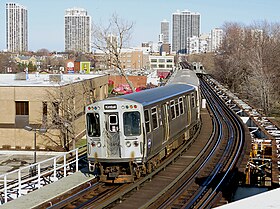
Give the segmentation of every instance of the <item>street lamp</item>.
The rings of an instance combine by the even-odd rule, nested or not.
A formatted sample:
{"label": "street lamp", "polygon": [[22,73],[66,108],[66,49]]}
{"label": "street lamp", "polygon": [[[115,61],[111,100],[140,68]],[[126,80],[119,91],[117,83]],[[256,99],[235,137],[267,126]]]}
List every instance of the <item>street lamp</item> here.
{"label": "street lamp", "polygon": [[36,135],[37,131],[39,133],[46,133],[47,130],[45,128],[41,128],[39,129],[33,128],[29,126],[25,126],[24,129],[28,131],[34,131],[34,163],[36,163]]}

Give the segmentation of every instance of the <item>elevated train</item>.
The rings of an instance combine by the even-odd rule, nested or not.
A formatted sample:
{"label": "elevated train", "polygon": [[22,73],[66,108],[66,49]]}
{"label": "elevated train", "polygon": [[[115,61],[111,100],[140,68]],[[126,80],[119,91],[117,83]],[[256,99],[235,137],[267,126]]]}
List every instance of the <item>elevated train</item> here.
{"label": "elevated train", "polygon": [[132,182],[137,178],[150,172],[167,156],[175,149],[192,137],[198,129],[200,124],[200,115],[199,117],[200,105],[199,87],[198,79],[193,71],[185,70],[180,70],[177,73],[166,86],[146,90],[122,96],[110,98],[91,104],[86,107],[86,129],[89,170],[99,175],[100,181],[112,183],[121,183]]}

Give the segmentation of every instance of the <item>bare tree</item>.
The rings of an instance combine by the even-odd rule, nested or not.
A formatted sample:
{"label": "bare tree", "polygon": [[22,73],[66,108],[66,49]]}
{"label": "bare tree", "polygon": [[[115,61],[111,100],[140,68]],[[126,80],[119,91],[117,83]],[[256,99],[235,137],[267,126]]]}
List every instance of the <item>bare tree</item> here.
{"label": "bare tree", "polygon": [[280,54],[280,25],[276,23],[268,23],[264,21],[248,26],[246,26],[235,23],[225,23],[224,28],[225,36],[220,48],[220,53],[217,54],[215,58],[216,68],[213,74],[221,81],[235,91],[239,92],[244,97],[250,100],[251,103],[264,110],[265,113],[269,113],[279,102],[279,82],[277,82],[277,76],[279,76],[280,68],[280,62],[279,58]]}
{"label": "bare tree", "polygon": [[117,15],[113,14],[108,26],[104,27],[95,25],[93,27],[93,47],[97,49],[102,51],[105,55],[108,67],[114,67],[119,70],[120,75],[124,76],[127,82],[131,88],[133,92],[136,91],[132,83],[129,79],[124,69],[125,65],[121,63],[122,50],[128,43],[131,38],[131,35],[133,27],[133,23],[128,22],[120,19]]}
{"label": "bare tree", "polygon": [[[60,85],[49,90],[47,90],[47,99],[46,104],[47,102],[47,116],[45,122],[43,119],[43,125],[46,129],[51,130],[57,130],[59,131],[47,132],[49,133],[48,137],[53,143],[67,151],[70,149],[71,144],[75,138],[76,132],[75,134],[74,121],[76,120],[77,114],[75,106],[75,87],[71,84],[65,88],[64,86]],[[55,139],[59,139],[59,141],[53,140]]]}

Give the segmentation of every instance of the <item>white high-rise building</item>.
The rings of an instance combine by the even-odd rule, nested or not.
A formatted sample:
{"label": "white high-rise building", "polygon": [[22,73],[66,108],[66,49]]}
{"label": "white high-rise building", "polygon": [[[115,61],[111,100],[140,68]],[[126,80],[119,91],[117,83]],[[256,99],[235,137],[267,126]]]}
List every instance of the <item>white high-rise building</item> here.
{"label": "white high-rise building", "polygon": [[223,38],[223,30],[219,28],[215,28],[211,30],[210,41],[211,39],[210,44],[210,51],[213,52],[217,50],[222,42]]}
{"label": "white high-rise building", "polygon": [[190,38],[194,37],[199,37],[200,33],[200,14],[198,13],[187,11],[176,11],[178,12],[172,14],[172,51],[177,53],[188,54],[189,54],[190,50]]}
{"label": "white high-rise building", "polygon": [[161,20],[161,27],[162,43],[169,43],[169,22],[167,20],[163,20],[162,22]]}
{"label": "white high-rise building", "polygon": [[81,8],[73,8],[71,9],[67,9],[65,12],[65,51],[85,52],[87,53],[91,52],[91,17],[88,15],[86,10]]}
{"label": "white high-rise building", "polygon": [[28,51],[28,16],[27,9],[23,6],[19,4],[15,3],[6,3],[6,42],[7,50],[11,52],[15,52]]}

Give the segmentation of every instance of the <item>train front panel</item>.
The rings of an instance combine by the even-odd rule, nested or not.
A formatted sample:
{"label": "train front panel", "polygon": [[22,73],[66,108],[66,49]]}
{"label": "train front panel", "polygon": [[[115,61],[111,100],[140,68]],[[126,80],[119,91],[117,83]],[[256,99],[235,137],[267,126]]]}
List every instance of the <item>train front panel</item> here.
{"label": "train front panel", "polygon": [[142,105],[132,101],[121,101],[117,99],[115,100],[104,100],[93,104],[86,107],[86,131],[88,147],[88,159],[92,162],[127,162],[129,161],[142,162],[144,150],[143,149],[143,122],[142,115],[143,109]]}

